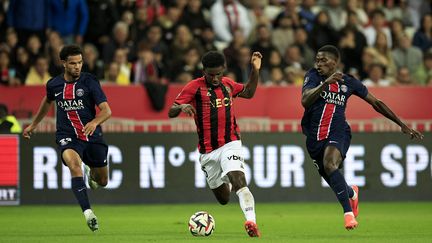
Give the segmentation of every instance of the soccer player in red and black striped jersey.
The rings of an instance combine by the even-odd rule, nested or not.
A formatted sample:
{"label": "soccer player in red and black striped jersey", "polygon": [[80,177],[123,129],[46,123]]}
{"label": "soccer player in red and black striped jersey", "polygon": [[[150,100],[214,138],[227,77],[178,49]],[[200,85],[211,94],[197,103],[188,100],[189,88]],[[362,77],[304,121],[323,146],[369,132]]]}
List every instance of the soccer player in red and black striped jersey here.
{"label": "soccer player in red and black striped jersey", "polygon": [[[108,145],[103,141],[102,131],[100,125],[111,116],[111,110],[109,106],[105,95],[96,77],[88,73],[80,73],[83,63],[81,47],[74,45],[69,45],[62,48],[60,55],[64,68],[64,73],[48,81],[46,85],[46,95],[43,99],[39,109],[33,121],[23,132],[23,136],[29,139],[36,127],[48,112],[53,103],[57,105],[56,120],[56,139],[63,163],[69,168],[72,178],[72,190],[81,207],[89,228],[93,231],[98,229],[97,219],[90,206],[85,183],[83,179],[82,162],[85,162],[84,169],[89,184],[92,189],[102,186],[106,186],[108,178],[107,159]],[[99,108],[100,112],[96,115],[95,106]]]}
{"label": "soccer player in red and black striped jersey", "polygon": [[308,151],[318,169],[319,174],[325,179],[334,192],[344,211],[345,228],[349,230],[354,229],[358,224],[355,218],[358,214],[358,186],[348,186],[343,175],[339,172],[339,168],[344,160],[350,144],[351,136],[351,130],[346,120],[345,113],[347,102],[351,95],[355,95],[361,98],[368,103],[377,111],[400,126],[402,132],[413,138],[423,139],[423,135],[417,131],[410,128],[398,118],[396,114],[382,101],[374,97],[362,83],[354,77],[337,71],[340,58],[339,50],[335,46],[327,45],[320,48],[316,56],[315,67],[306,73],[302,91],[302,104],[305,109],[302,121],[302,129],[307,138],[306,145]]}
{"label": "soccer player in red and black striped jersey", "polygon": [[220,52],[210,51],[203,56],[202,60],[204,76],[189,82],[178,95],[168,113],[170,118],[176,117],[182,112],[194,117],[198,135],[198,147],[200,154],[200,163],[206,176],[207,182],[219,202],[223,205],[228,203],[231,190],[235,191],[239,198],[239,202],[246,219],[245,228],[250,237],[259,237],[260,233],[256,222],[254,198],[247,186],[244,171],[244,160],[242,154],[242,147],[239,128],[237,124],[233,108],[234,98],[239,97],[250,99],[254,96],[258,82],[262,56],[259,52],[253,52],[251,59],[252,70],[247,84],[241,84],[223,76],[225,69],[225,58]]}

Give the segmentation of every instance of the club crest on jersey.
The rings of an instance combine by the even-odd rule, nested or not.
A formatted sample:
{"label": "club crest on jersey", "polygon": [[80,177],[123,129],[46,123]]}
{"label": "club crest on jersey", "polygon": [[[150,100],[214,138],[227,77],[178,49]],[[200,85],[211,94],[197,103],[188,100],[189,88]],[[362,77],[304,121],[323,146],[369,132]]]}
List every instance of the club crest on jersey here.
{"label": "club crest on jersey", "polygon": [[340,88],[345,94],[348,90],[348,87],[346,85],[342,84]]}
{"label": "club crest on jersey", "polygon": [[59,141],[60,145],[63,146],[67,145],[69,142],[72,142],[72,139],[70,138],[64,138],[60,140]]}
{"label": "club crest on jersey", "polygon": [[84,94],[84,90],[80,88],[76,90],[76,94],[78,97],[82,97]]}

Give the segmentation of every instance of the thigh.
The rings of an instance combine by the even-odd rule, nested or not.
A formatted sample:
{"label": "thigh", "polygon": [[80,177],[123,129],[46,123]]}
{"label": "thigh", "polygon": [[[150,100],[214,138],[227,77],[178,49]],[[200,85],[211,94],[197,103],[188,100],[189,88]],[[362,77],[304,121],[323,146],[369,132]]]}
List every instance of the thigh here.
{"label": "thigh", "polygon": [[220,152],[216,150],[206,154],[201,154],[200,156],[200,160],[201,168],[205,174],[207,182],[207,183],[212,190],[218,188],[225,183],[222,180],[222,170],[220,164]]}
{"label": "thigh", "polygon": [[222,177],[225,177],[224,180],[227,180],[226,176],[229,172],[236,171],[242,172],[244,174],[245,170],[244,169],[244,159],[242,153],[242,146],[241,141],[237,140],[239,141],[234,141],[227,144],[223,146],[223,150],[221,156],[221,161]]}
{"label": "thigh", "polygon": [[107,160],[108,147],[106,144],[100,143],[87,143],[83,154],[83,160],[85,164],[92,168],[98,168],[105,167],[108,165]]}
{"label": "thigh", "polygon": [[[83,157],[84,146],[83,145],[79,140],[75,138],[64,137],[60,137],[56,139],[56,143],[58,144],[58,149],[60,152],[62,161],[64,165],[69,166],[71,162],[68,161],[72,160],[78,160],[80,163]],[[73,151],[74,153],[71,152]]]}

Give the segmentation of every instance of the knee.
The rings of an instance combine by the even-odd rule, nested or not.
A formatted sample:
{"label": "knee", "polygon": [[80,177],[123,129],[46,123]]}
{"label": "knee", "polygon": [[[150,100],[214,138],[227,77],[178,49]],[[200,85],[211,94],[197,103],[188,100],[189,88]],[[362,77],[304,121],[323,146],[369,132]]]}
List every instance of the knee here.
{"label": "knee", "polygon": [[228,204],[228,203],[230,199],[229,194],[228,196],[224,196],[220,197],[217,198],[219,203],[222,205],[224,205]]}
{"label": "knee", "polygon": [[71,174],[73,178],[74,177],[83,176],[83,174],[81,166],[74,164],[68,166]]}
{"label": "knee", "polygon": [[338,169],[337,163],[332,161],[325,161],[324,166],[324,170],[328,177],[332,172],[333,172]]}
{"label": "knee", "polygon": [[99,185],[103,187],[107,186],[108,182],[108,178],[107,177],[103,177],[101,178],[97,181]]}

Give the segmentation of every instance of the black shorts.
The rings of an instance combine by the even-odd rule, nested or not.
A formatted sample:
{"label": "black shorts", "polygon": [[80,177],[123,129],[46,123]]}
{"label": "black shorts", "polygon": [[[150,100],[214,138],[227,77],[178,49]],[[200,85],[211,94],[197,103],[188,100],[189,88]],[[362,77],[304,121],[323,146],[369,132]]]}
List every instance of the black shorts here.
{"label": "black shorts", "polygon": [[78,153],[84,163],[90,167],[103,167],[107,166],[107,158],[108,148],[107,144],[101,142],[97,143],[93,143],[80,140],[75,137],[61,137],[63,138],[58,137],[56,140],[61,156],[63,164],[66,165],[64,160],[62,156],[63,152],[67,149],[72,149]]}
{"label": "black shorts", "polygon": [[309,154],[312,159],[321,166],[323,162],[324,152],[326,147],[329,146],[335,146],[340,152],[343,160],[345,159],[347,151],[348,151],[350,144],[351,138],[351,134],[349,133],[344,133],[337,136],[332,136],[324,140],[318,141],[317,141],[313,139],[307,138],[306,142],[306,146]]}

